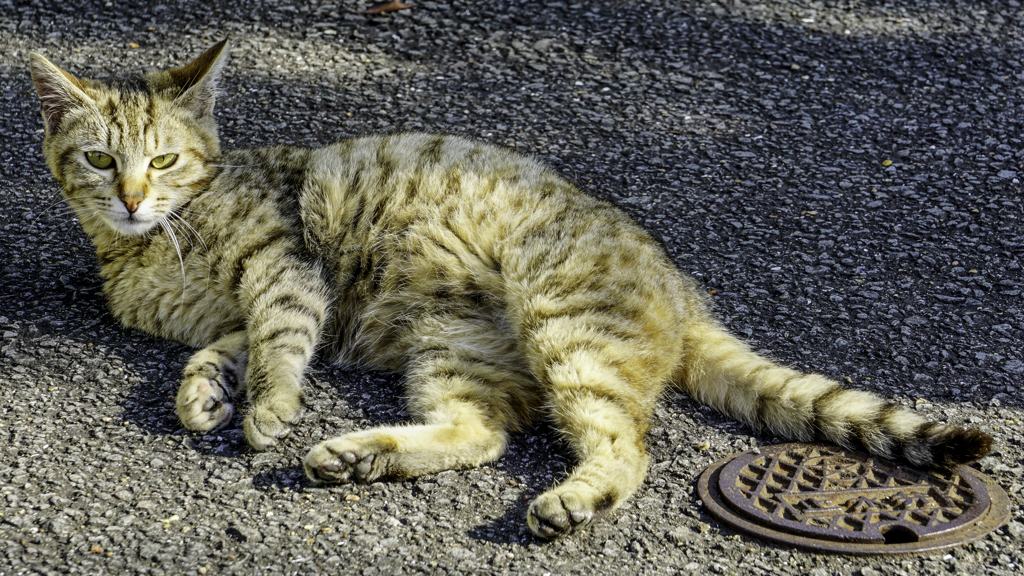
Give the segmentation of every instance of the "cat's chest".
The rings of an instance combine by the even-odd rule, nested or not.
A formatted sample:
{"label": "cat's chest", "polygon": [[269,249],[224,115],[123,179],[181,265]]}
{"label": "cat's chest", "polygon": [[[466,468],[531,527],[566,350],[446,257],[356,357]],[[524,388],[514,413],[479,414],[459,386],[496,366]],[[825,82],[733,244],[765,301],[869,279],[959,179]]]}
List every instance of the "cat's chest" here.
{"label": "cat's chest", "polygon": [[215,182],[205,194],[197,198],[171,227],[129,258],[122,268],[124,282],[108,281],[108,297],[112,307],[128,324],[166,338],[197,345],[206,345],[228,332],[244,328],[247,312],[240,296],[246,276],[252,282],[252,269],[260,270],[259,260],[296,251],[301,243],[301,233],[290,203],[283,199],[281,189],[253,180],[247,182],[231,181]]}
{"label": "cat's chest", "polygon": [[111,311],[126,325],[165,338],[197,346],[203,346],[225,333],[240,327],[243,316],[231,287],[211,272],[211,264],[216,258],[216,254],[207,248],[200,246],[181,247],[181,239],[176,243],[167,238],[165,242],[154,241],[144,248],[123,255],[120,261],[110,262],[103,267],[106,297]]}

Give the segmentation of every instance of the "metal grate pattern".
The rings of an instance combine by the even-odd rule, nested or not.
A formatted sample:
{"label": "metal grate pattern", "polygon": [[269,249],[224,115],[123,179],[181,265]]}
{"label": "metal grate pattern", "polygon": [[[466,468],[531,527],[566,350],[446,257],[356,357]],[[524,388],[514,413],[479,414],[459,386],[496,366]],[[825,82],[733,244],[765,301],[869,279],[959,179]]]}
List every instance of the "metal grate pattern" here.
{"label": "metal grate pattern", "polygon": [[837,551],[866,554],[895,553],[943,549],[976,539],[1006,523],[1010,505],[1004,492],[978,472],[965,467],[949,472],[923,471],[833,446],[789,444],[748,452],[715,464],[702,475],[698,490],[708,509],[728,524],[755,535],[821,551]]}

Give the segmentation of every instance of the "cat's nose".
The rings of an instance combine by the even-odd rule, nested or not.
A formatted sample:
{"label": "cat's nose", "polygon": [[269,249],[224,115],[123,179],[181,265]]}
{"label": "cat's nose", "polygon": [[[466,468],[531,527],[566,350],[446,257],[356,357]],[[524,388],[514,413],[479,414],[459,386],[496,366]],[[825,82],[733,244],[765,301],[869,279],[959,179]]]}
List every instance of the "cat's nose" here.
{"label": "cat's nose", "polygon": [[118,197],[125,206],[129,214],[133,214],[138,210],[139,206],[147,195],[148,189],[148,185],[144,177],[126,173],[119,175],[115,191]]}
{"label": "cat's nose", "polygon": [[137,210],[139,205],[145,198],[144,194],[140,193],[124,193],[119,195],[120,200],[123,202],[129,214],[134,214]]}

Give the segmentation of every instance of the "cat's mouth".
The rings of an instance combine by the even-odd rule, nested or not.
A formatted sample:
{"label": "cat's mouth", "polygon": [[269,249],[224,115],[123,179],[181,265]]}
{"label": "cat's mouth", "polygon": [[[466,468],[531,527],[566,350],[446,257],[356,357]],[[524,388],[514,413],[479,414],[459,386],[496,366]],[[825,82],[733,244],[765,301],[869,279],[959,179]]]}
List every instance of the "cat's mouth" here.
{"label": "cat's mouth", "polygon": [[105,218],[109,226],[119,233],[129,236],[140,236],[147,233],[157,226],[159,222],[157,218],[150,216],[141,215],[137,214],[122,214],[114,216],[109,216]]}

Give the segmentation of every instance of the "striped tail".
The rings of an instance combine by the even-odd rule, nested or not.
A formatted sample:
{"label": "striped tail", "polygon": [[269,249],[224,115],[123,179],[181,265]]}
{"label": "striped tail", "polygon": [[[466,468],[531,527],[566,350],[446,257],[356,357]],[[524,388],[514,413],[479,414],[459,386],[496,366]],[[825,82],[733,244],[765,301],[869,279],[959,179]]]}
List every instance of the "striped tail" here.
{"label": "striped tail", "polygon": [[748,346],[718,326],[707,323],[692,326],[686,336],[687,351],[675,376],[675,384],[687,392],[695,399],[760,431],[800,441],[827,441],[850,449],[865,449],[873,454],[892,459],[902,459],[915,465],[929,467],[952,467],[977,460],[990,452],[993,440],[989,435],[978,430],[939,424],[868,392],[846,389],[837,382],[817,374],[805,374],[776,364],[751,351]]}

